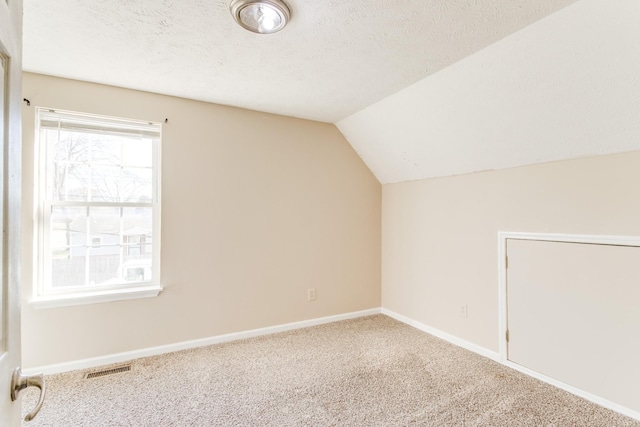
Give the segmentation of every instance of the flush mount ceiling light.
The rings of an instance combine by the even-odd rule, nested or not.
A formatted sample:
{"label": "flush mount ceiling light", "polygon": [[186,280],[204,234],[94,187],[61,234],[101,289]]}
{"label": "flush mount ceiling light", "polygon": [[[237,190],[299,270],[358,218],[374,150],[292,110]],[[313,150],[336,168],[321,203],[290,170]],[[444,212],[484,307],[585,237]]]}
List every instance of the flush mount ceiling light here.
{"label": "flush mount ceiling light", "polygon": [[257,33],[264,34],[274,33],[282,29],[286,24],[290,18],[290,11],[286,4],[279,0],[233,0],[230,5],[230,11],[237,23],[247,30]]}

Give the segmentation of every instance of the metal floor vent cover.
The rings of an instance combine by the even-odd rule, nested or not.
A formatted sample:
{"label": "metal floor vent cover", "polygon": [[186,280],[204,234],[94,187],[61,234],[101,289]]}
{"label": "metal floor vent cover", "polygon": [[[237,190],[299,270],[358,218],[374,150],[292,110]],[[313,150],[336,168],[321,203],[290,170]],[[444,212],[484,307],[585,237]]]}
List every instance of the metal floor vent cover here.
{"label": "metal floor vent cover", "polygon": [[131,370],[131,364],[127,365],[124,365],[111,368],[102,370],[89,372],[84,374],[84,379],[90,379],[110,375],[118,373],[126,372]]}

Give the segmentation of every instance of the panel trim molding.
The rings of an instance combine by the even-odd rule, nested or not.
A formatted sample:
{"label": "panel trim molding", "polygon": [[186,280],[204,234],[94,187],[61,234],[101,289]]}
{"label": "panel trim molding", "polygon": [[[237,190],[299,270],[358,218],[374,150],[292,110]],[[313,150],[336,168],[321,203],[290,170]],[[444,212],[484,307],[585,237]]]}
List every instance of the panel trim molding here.
{"label": "panel trim molding", "polygon": [[200,339],[192,340],[125,352],[55,364],[25,369],[22,371],[26,375],[33,375],[37,373],[43,373],[47,375],[92,368],[117,363],[126,362],[135,359],[212,345],[267,335],[331,323],[339,321],[380,314],[382,308],[374,308],[366,310],[289,323],[280,325],[221,335]]}
{"label": "panel trim molding", "polygon": [[634,236],[557,234],[498,231],[498,293],[499,323],[498,338],[499,346],[498,361],[504,365],[576,395],[599,405],[640,421],[640,412],[631,409],[555,379],[532,370],[508,360],[506,335],[508,326],[507,311],[507,240],[527,240],[604,245],[640,247],[640,236]]}
{"label": "panel trim molding", "polygon": [[640,246],[640,236],[604,235],[565,234],[559,233],[540,233],[518,232],[498,231],[499,240],[513,239],[518,240],[532,240],[558,242],[597,244],[621,246]]}
{"label": "panel trim molding", "polygon": [[556,242],[592,244],[623,246],[636,246],[640,247],[640,236],[591,235],[583,235],[540,233],[518,232],[498,231],[498,292],[499,324],[498,337],[500,361],[503,362],[507,361],[507,343],[506,339],[507,327],[507,240],[511,239],[516,240],[531,240]]}
{"label": "panel trim molding", "polygon": [[498,353],[476,344],[430,326],[400,314],[384,308],[382,308],[381,313],[401,322],[448,342],[459,347],[463,348],[495,361],[500,361],[500,357]]}

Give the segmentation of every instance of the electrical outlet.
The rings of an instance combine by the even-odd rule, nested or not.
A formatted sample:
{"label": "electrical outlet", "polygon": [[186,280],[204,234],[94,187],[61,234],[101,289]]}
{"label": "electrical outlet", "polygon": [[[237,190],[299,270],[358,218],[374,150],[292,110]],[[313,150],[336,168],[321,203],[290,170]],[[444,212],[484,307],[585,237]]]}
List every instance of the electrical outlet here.
{"label": "electrical outlet", "polygon": [[314,288],[309,288],[307,291],[307,293],[308,301],[312,301],[316,300],[316,289]]}
{"label": "electrical outlet", "polygon": [[459,317],[462,317],[467,318],[468,316],[468,311],[467,306],[465,303],[464,305],[460,305],[458,308],[458,313]]}

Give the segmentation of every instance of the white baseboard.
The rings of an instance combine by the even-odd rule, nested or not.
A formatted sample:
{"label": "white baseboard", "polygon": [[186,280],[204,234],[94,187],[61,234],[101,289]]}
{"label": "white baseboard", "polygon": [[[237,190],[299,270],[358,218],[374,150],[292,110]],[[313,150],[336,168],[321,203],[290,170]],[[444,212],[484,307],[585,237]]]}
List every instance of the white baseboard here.
{"label": "white baseboard", "polygon": [[313,319],[240,332],[227,334],[206,338],[142,349],[108,355],[62,363],[24,369],[23,374],[28,375],[39,373],[44,373],[45,375],[61,373],[76,370],[88,369],[111,364],[125,362],[144,357],[154,356],[166,353],[201,347],[255,337],[325,324],[345,320],[373,315],[381,313],[381,308],[372,309]]}
{"label": "white baseboard", "polygon": [[500,358],[499,353],[487,349],[483,347],[465,340],[422,323],[405,316],[384,308],[382,308],[381,313],[422,331],[442,339],[462,348],[466,349],[495,361],[500,362]]}
{"label": "white baseboard", "polygon": [[116,363],[121,363],[144,357],[154,356],[166,353],[201,347],[309,327],[345,320],[379,314],[383,314],[415,328],[502,364],[583,398],[606,408],[610,409],[634,419],[640,420],[640,413],[638,412],[543,375],[506,360],[502,360],[499,353],[495,352],[392,311],[384,308],[372,309],[319,318],[228,334],[126,352],[56,364],[24,369],[23,374],[32,375],[37,373],[54,374],[77,370],[89,369]]}
{"label": "white baseboard", "polygon": [[561,389],[585,399],[603,407],[614,411],[636,420],[640,421],[640,412],[634,410],[583,390],[532,370],[507,360],[502,362],[506,366]]}
{"label": "white baseboard", "polygon": [[458,346],[466,349],[493,360],[503,365],[518,371],[549,384],[585,399],[606,408],[640,421],[640,412],[631,409],[580,389],[534,371],[504,359],[498,353],[464,340],[460,338],[424,324],[384,308],[382,308],[381,313],[422,331],[428,333]]}

